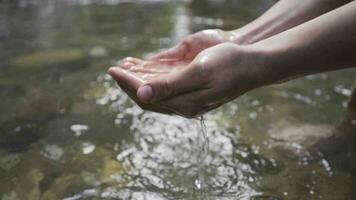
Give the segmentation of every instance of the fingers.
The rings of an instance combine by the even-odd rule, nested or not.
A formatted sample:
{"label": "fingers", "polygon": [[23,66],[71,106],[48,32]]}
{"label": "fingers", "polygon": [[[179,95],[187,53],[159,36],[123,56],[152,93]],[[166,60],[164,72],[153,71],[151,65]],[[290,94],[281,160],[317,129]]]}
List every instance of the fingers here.
{"label": "fingers", "polygon": [[145,61],[142,60],[137,58],[131,57],[127,57],[122,60],[123,63],[127,62],[128,63],[132,63],[136,65],[138,65],[142,63],[143,62]]}
{"label": "fingers", "polygon": [[131,71],[129,72],[140,73],[157,74],[162,74],[167,73],[171,71],[170,69],[158,68],[149,67],[141,66],[134,66],[127,70]]}
{"label": "fingers", "polygon": [[125,58],[121,61],[119,65],[124,69],[128,70],[131,69],[131,68],[142,64],[144,61],[137,58],[130,57],[126,57],[128,58]]}
{"label": "fingers", "polygon": [[131,73],[126,70],[119,67],[112,67],[108,70],[108,74],[112,76],[118,83],[125,83],[126,87],[127,85],[130,90],[136,91],[144,82],[145,81],[141,78]]}
{"label": "fingers", "polygon": [[125,84],[118,83],[118,84],[123,91],[138,105],[141,109],[149,111],[161,113],[166,114],[173,114],[173,112],[167,109],[157,106],[150,104],[146,104],[139,101],[136,95],[136,92],[134,91],[130,91],[127,86],[123,85]]}
{"label": "fingers", "polygon": [[124,69],[128,70],[133,67],[136,66],[136,65],[130,62],[124,62],[119,65]]}
{"label": "fingers", "polygon": [[158,106],[171,111],[179,115],[190,118],[194,118],[210,110],[219,106],[221,104],[215,104],[209,103],[209,94],[212,92],[208,89],[201,89],[203,90],[198,90],[194,92],[187,93],[176,96],[172,98],[155,103]]}
{"label": "fingers", "polygon": [[188,46],[188,44],[187,43],[183,41],[176,46],[172,48],[161,52],[151,57],[149,60],[182,60],[185,56],[185,52],[187,52]]}
{"label": "fingers", "polygon": [[[130,84],[129,82],[121,81],[116,81],[119,86],[133,101],[143,109],[145,110],[162,113],[165,114],[172,114],[172,112],[167,109],[157,106],[150,104],[146,104],[139,101],[136,95],[136,88],[131,85]],[[114,69],[110,68],[108,71],[109,74],[114,77],[115,81],[117,78],[117,71],[120,69],[116,69],[116,66]],[[120,74],[119,76],[121,76]]]}
{"label": "fingers", "polygon": [[206,80],[203,79],[200,72],[199,67],[193,66],[188,66],[186,69],[172,73],[165,74],[157,77],[149,81],[143,85],[138,88],[137,95],[139,99],[143,102],[149,102],[151,103],[166,99],[179,94],[184,93],[190,92],[198,89],[202,89],[206,87]]}

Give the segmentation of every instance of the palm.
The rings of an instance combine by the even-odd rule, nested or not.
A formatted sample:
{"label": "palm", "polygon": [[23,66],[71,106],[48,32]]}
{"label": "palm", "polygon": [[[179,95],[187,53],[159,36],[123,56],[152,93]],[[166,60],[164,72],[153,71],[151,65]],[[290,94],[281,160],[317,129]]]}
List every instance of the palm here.
{"label": "palm", "polygon": [[188,60],[184,61],[146,61],[135,58],[130,57],[123,60],[122,64],[118,67],[113,68],[109,69],[108,73],[116,80],[121,89],[127,93],[130,97],[133,100],[143,109],[161,113],[172,114],[172,111],[149,103],[145,103],[139,100],[137,96],[137,92],[138,88],[144,84],[144,83],[160,76],[179,71],[188,66],[190,62]]}
{"label": "palm", "polygon": [[226,32],[219,30],[205,30],[194,34],[187,37],[181,42],[173,48],[159,53],[153,56],[152,60],[192,60],[202,51],[213,46],[229,41],[229,36]]}
{"label": "palm", "polygon": [[171,73],[179,71],[188,66],[191,61],[191,60],[187,59],[178,61],[170,60],[150,61],[146,61],[136,58],[127,58],[122,61],[121,67],[130,73],[136,80],[141,82],[141,84],[154,78]]}

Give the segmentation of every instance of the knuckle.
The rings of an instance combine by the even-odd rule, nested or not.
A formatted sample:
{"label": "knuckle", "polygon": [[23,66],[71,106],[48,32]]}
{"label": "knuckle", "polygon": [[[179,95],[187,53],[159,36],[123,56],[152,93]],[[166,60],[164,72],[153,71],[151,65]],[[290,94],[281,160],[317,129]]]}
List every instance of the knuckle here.
{"label": "knuckle", "polygon": [[173,91],[168,79],[164,79],[161,85],[162,89],[161,87],[162,93],[160,97],[162,98],[165,98],[170,96],[173,95]]}
{"label": "knuckle", "polygon": [[160,101],[165,99],[173,95],[173,90],[171,84],[168,79],[169,78],[163,78],[156,82],[150,84],[154,89],[154,97],[153,101]]}

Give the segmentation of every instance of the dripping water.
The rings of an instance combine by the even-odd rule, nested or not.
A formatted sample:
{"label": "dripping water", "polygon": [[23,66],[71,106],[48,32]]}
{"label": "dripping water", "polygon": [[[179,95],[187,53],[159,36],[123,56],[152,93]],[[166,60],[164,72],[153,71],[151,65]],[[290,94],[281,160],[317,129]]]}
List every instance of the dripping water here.
{"label": "dripping water", "polygon": [[198,164],[198,177],[195,181],[195,185],[199,191],[198,195],[199,199],[206,199],[206,191],[205,193],[206,187],[206,178],[205,174],[206,164],[206,159],[208,155],[209,151],[209,140],[207,134],[207,130],[204,118],[202,115],[199,119],[198,117],[199,123],[197,127],[199,135],[198,136],[198,140],[200,151],[199,149],[198,161],[197,166]]}

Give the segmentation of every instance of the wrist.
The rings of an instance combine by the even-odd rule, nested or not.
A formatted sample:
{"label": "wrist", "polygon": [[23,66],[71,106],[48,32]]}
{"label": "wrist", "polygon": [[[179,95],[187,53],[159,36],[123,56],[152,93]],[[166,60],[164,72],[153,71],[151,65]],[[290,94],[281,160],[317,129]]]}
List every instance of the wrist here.
{"label": "wrist", "polygon": [[249,45],[256,41],[254,34],[247,32],[243,26],[242,28],[230,31],[227,31],[227,33],[229,36],[229,42],[231,42],[240,45]]}
{"label": "wrist", "polygon": [[285,71],[285,67],[282,59],[278,59],[278,52],[271,48],[262,48],[256,45],[248,45],[244,46],[240,46],[243,50],[243,59],[248,63],[244,63],[245,66],[249,66],[248,70],[252,80],[256,81],[255,82],[255,88],[273,84],[281,81],[288,78],[288,74]]}

